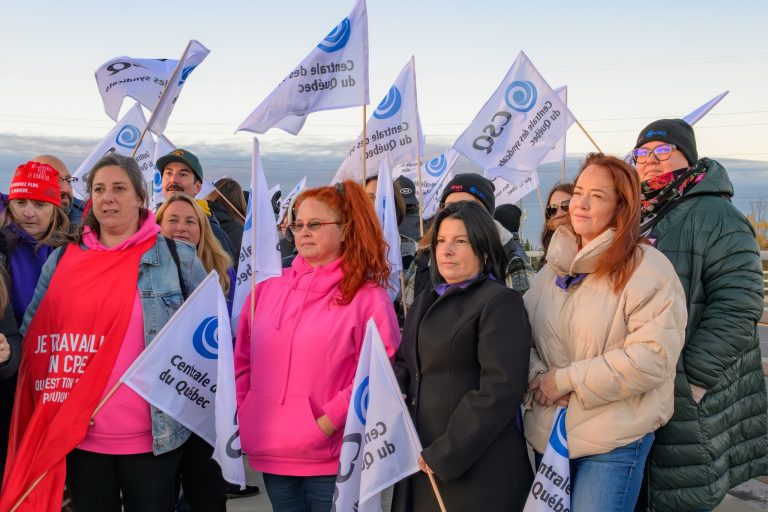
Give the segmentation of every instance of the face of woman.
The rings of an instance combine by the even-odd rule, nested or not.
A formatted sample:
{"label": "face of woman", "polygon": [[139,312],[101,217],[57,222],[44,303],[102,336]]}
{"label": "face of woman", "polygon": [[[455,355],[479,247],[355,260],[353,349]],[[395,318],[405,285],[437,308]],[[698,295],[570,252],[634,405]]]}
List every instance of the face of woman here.
{"label": "face of woman", "polygon": [[568,224],[570,220],[568,212],[564,210],[560,206],[563,202],[571,199],[571,195],[563,191],[555,191],[550,198],[549,204],[555,204],[559,206],[555,214],[547,219],[551,230],[555,230],[560,226]]}
{"label": "face of woman", "polygon": [[375,205],[376,193],[378,184],[378,180],[374,179],[365,184],[365,191],[371,202]]}
{"label": "face of woman", "polygon": [[313,228],[309,228],[315,223],[339,222],[338,215],[328,206],[323,202],[309,197],[300,204],[294,224],[303,227],[294,231],[296,247],[299,253],[309,265],[314,267],[327,264],[339,258],[342,252],[343,232],[341,224],[325,224],[319,225],[315,224]]}
{"label": "face of woman", "polygon": [[574,189],[574,194],[570,203],[570,213],[571,223],[576,234],[581,236],[584,246],[614,224],[614,219],[618,203],[618,195],[609,171],[602,167],[595,165],[590,165],[580,174]]}
{"label": "face of woman", "polygon": [[93,212],[102,230],[112,235],[134,234],[138,229],[138,221],[140,208],[143,204],[142,199],[135,190],[126,172],[120,166],[106,166],[97,170],[92,184],[91,197],[93,204]]}
{"label": "face of woman", "polygon": [[474,252],[470,242],[464,222],[458,219],[446,218],[441,223],[438,230],[435,256],[439,272],[448,284],[460,283],[474,277],[479,274],[481,269],[480,260]]}
{"label": "face of woman", "polygon": [[44,201],[36,201],[28,199],[14,199],[10,201],[10,209],[16,224],[29,234],[39,239],[48,230],[53,218],[55,205]]}
{"label": "face of woman", "polygon": [[197,215],[193,207],[185,201],[181,200],[177,200],[169,204],[164,211],[162,220],[160,224],[162,234],[167,237],[188,242],[197,247],[200,240],[200,234],[201,230]]}

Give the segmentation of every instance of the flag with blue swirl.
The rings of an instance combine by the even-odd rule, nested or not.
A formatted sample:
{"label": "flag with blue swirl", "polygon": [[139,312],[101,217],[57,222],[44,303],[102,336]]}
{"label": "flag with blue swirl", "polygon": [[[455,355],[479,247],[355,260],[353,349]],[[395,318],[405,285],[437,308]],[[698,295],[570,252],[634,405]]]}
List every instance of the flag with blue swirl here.
{"label": "flag with blue swirl", "polygon": [[[73,193],[76,198],[86,200],[88,195],[85,189],[85,176],[99,159],[106,154],[112,152],[125,156],[130,156],[139,140],[141,132],[146,128],[146,122],[144,114],[139,105],[135,103],[96,146],[72,175],[78,180],[73,185]],[[152,137],[144,137],[134,157],[139,166],[142,170],[145,180],[150,180],[154,167],[155,143]]]}
{"label": "flag with blue swirl", "polygon": [[422,162],[421,180],[419,180],[417,161],[406,162],[395,167],[393,173],[396,178],[402,175],[413,181],[417,188],[416,198],[419,198],[419,188],[421,192],[422,210],[424,219],[434,215],[437,211],[440,194],[445,184],[452,179],[454,175],[452,169],[458,158],[459,154],[453,148],[449,149],[433,158]]}
{"label": "flag with blue swirl", "polygon": [[236,411],[233,348],[227,305],[216,272],[212,271],[192,293],[121,378],[121,382],[130,387],[151,404],[168,414],[214,447],[214,459],[218,462],[227,481],[243,486],[245,481]]}
{"label": "flag with blue swirl", "polygon": [[368,82],[368,37],[367,10],[365,0],[357,0],[352,11],[322,40],[312,50],[243,121],[237,130],[262,134],[274,127],[296,136],[302,128],[309,113],[365,105],[369,103]]}
{"label": "flag with blue swirl", "polygon": [[346,421],[332,508],[333,512],[381,512],[381,492],[398,481],[418,471],[418,457],[423,449],[405,405],[389,359],[374,320],[369,319],[354,381],[352,397]]}
{"label": "flag with blue swirl", "polygon": [[96,82],[103,100],[105,111],[110,118],[116,121],[125,97],[131,97],[153,113],[149,128],[154,134],[161,134],[165,128],[172,109],[187,79],[192,72],[209,54],[209,50],[196,40],[190,40],[180,60],[168,59],[145,59],[122,56],[111,59],[100,66],[95,73]]}
{"label": "flag with blue swirl", "polygon": [[570,498],[571,488],[570,467],[566,428],[566,408],[558,407],[555,412],[555,418],[553,422],[552,432],[541,462],[537,469],[536,475],[530,492],[525,505],[524,512],[569,512],[571,508]]}
{"label": "flag with blue swirl", "polygon": [[566,105],[544,79],[523,51],[518,56],[499,86],[471,123],[453,145],[457,151],[486,171],[499,176],[512,183],[534,172],[541,161],[574,122],[575,118]]}
{"label": "flag with blue swirl", "polygon": [[424,157],[424,138],[418,111],[415,69],[415,60],[412,56],[367,121],[366,141],[363,141],[363,132],[361,131],[355,143],[351,148],[332,181],[336,182],[348,179],[359,181],[363,178],[363,152],[365,151],[368,169],[376,169],[384,155],[388,156],[392,164],[417,160],[417,152],[419,157]]}
{"label": "flag with blue swirl", "polygon": [[[155,210],[158,206],[164,202],[164,196],[162,188],[162,170],[158,169],[156,165],[154,165],[151,180],[148,180],[151,187],[150,202],[151,209]],[[155,162],[163,156],[177,149],[173,143],[163,135],[157,138],[155,149]]]}
{"label": "flag with blue swirl", "polygon": [[375,210],[381,224],[385,240],[388,246],[387,259],[390,271],[390,287],[387,291],[392,300],[398,295],[400,287],[400,273],[403,269],[400,247],[400,234],[398,228],[396,207],[394,197],[394,185],[391,166],[388,158],[383,158],[379,167],[375,205]]}

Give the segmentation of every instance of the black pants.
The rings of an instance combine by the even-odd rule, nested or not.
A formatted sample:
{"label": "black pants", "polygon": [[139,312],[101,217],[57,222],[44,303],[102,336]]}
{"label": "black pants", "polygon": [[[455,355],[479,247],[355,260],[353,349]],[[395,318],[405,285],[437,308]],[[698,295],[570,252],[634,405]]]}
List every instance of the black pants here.
{"label": "black pants", "polygon": [[181,448],[183,452],[179,468],[184,499],[191,512],[226,512],[226,483],[223,477],[219,464],[211,458],[214,450],[212,446],[198,436],[193,433],[187,441]]}
{"label": "black pants", "polygon": [[133,455],[113,455],[101,454],[75,449],[67,457],[67,486],[76,512],[167,512],[172,512],[176,503],[175,484],[178,467],[182,452],[180,448],[155,457],[152,452]]}

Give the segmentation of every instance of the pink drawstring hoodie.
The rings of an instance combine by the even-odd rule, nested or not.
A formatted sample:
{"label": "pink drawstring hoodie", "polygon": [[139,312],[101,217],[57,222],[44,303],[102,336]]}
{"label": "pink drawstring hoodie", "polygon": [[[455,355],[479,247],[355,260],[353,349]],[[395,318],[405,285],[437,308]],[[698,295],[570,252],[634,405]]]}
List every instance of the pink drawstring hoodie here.
{"label": "pink drawstring hoodie", "polygon": [[[78,448],[82,450],[106,454],[120,455],[152,452],[153,439],[149,404],[129,387],[121,385],[94,418],[93,423],[89,428],[85,438]],[[137,286],[130,319],[123,342],[102,398],[109,392],[127,369],[145,348],[143,314],[139,291]],[[83,243],[89,250],[104,251],[120,251],[158,235],[160,229],[151,211],[148,217],[135,234],[119,245],[109,248],[102,245],[94,232],[86,231],[83,238]]]}
{"label": "pink drawstring hoodie", "polygon": [[[313,268],[298,255],[290,268],[284,269],[281,277],[270,279],[257,285],[254,292],[255,313],[252,326],[250,316],[251,298],[246,299],[239,323],[235,353],[236,384],[241,445],[252,467],[258,471],[293,476],[336,475],[345,422],[352,391],[352,385],[368,319],[374,318],[391,359],[400,344],[400,333],[392,304],[383,288],[372,285],[361,287],[348,305],[335,304],[334,299],[340,297],[339,285],[343,278],[340,259],[326,265]],[[326,414],[337,431],[329,437],[322,432],[315,421]]]}

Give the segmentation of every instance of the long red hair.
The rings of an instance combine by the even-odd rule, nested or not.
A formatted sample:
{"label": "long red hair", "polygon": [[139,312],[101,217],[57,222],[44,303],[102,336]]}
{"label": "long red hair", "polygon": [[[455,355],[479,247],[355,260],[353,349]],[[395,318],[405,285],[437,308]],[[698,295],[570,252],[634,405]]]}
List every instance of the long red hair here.
{"label": "long red hair", "polygon": [[581,174],[587,167],[595,165],[607,170],[612,179],[618,198],[616,209],[611,227],[615,228],[615,237],[610,247],[604,252],[599,261],[596,275],[608,276],[613,279],[613,290],[617,295],[624,288],[641,259],[642,255],[638,245],[645,242],[640,235],[640,183],[637,173],[625,162],[618,158],[600,153],[590,153],[585,159],[575,183],[577,185]]}
{"label": "long red hair", "polygon": [[370,200],[362,186],[350,179],[336,185],[319,187],[306,190],[296,199],[295,207],[296,211],[303,201],[310,198],[323,202],[338,215],[343,227],[342,259],[341,267],[345,276],[340,284],[341,297],[337,300],[339,304],[349,304],[357,291],[367,283],[372,282],[383,287],[388,287],[390,272],[385,255],[388,249],[380,224]]}

